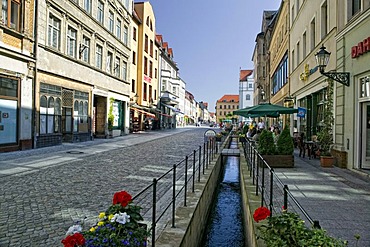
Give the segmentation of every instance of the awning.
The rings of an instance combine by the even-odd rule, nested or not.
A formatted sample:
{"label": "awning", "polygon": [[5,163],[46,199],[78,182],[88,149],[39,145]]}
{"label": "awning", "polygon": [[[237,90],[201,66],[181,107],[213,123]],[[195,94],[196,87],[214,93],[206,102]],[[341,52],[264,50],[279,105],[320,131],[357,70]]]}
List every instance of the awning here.
{"label": "awning", "polygon": [[143,110],[133,107],[131,107],[132,110],[142,113],[148,116],[155,117],[155,114],[147,112],[148,111]]}
{"label": "awning", "polygon": [[159,113],[160,115],[165,116],[171,118],[172,118],[172,116],[164,113]]}
{"label": "awning", "polygon": [[183,113],[179,110],[179,109],[169,105],[162,103],[161,102],[162,105],[170,109],[174,112],[176,113],[185,114]]}

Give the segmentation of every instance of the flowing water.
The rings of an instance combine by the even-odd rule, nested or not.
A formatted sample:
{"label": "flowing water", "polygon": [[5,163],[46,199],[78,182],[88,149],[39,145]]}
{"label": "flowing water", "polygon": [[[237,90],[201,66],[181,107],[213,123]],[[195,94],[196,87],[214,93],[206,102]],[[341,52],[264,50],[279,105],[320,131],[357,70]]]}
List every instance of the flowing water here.
{"label": "flowing water", "polygon": [[[223,179],[219,186],[214,204],[210,216],[207,229],[205,233],[203,242],[201,246],[208,247],[238,247],[244,246],[245,241],[244,236],[242,217],[242,203],[240,191],[239,170],[239,157],[226,157],[225,167]],[[229,148],[237,148],[237,143],[232,142]]]}

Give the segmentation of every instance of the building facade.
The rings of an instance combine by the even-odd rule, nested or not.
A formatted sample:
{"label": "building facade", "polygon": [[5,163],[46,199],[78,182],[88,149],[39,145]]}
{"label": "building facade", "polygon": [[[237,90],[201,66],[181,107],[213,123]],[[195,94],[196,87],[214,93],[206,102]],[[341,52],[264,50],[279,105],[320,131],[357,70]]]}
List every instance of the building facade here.
{"label": "building facade", "polygon": [[137,32],[137,76],[136,78],[137,100],[135,100],[135,106],[131,106],[131,112],[130,113],[132,126],[134,131],[142,130],[146,130],[158,127],[159,119],[156,109],[159,101],[158,79],[159,75],[158,69],[159,63],[159,48],[156,42],[155,23],[155,16],[151,4],[148,2],[136,2],[134,5],[134,9],[140,21]]}
{"label": "building facade", "polygon": [[335,83],[335,89],[334,93],[335,97],[335,123],[334,148],[333,152],[336,158],[338,166],[347,168],[364,169],[370,169],[370,127],[369,123],[370,115],[370,28],[370,0],[357,0],[355,1],[344,1],[344,4],[338,4],[337,9],[337,18],[338,28],[336,36],[336,60],[333,56],[333,51],[330,59],[336,66],[337,72],[348,72],[350,76],[349,86],[345,86],[339,83]]}
{"label": "building facade", "polygon": [[39,1],[38,10],[38,25],[37,29],[38,35],[35,109],[36,113],[36,146],[41,147],[60,144],[64,141],[68,142],[85,141],[95,138],[128,133],[128,108],[130,85],[128,77],[129,59],[131,51],[129,47],[129,31],[132,2],[128,1],[115,3],[89,0],[82,2],[65,2],[57,1]]}
{"label": "building facade", "polygon": [[[269,63],[270,61],[269,70],[269,77],[271,92],[271,96],[270,103],[288,107],[294,107],[294,101],[290,93],[289,76],[289,61],[288,57],[289,51],[289,18],[290,20],[289,11],[289,0],[282,0],[279,9],[276,14],[274,27],[271,31],[271,36],[269,48]],[[285,115],[280,118],[273,118],[271,123],[281,126],[285,126],[285,124],[290,122],[293,115]],[[291,126],[293,131],[293,126]]]}
{"label": "building facade", "polygon": [[314,2],[290,1],[290,42],[289,46],[290,54],[290,90],[291,96],[295,98],[298,107],[306,108],[306,113],[304,117],[297,117],[297,132],[304,132],[307,139],[311,140],[313,136],[317,134],[323,122],[326,105],[328,80],[326,76],[321,75],[317,67],[315,55],[323,44],[331,54],[331,58],[327,67],[327,71],[336,69],[336,42],[335,42],[336,28],[336,0],[318,1]]}
{"label": "building facade", "polygon": [[35,65],[36,61],[35,56],[36,52],[35,47],[35,26],[36,20],[34,15],[35,11],[35,3],[33,0],[27,1],[12,1],[4,0],[2,3],[2,10],[0,13],[0,151],[8,151],[30,149],[33,147],[34,121],[34,99]]}
{"label": "building facade", "polygon": [[217,123],[221,123],[222,121],[227,119],[231,120],[233,119],[237,119],[237,117],[233,115],[233,111],[238,110],[239,108],[239,95],[223,95],[216,103],[216,113]]}
{"label": "building facade", "polygon": [[[248,107],[253,106],[254,92],[254,86],[255,86],[253,78],[253,70],[240,70],[239,75],[239,109],[242,109]],[[243,122],[247,120],[247,118],[240,116],[239,117],[239,122]]]}

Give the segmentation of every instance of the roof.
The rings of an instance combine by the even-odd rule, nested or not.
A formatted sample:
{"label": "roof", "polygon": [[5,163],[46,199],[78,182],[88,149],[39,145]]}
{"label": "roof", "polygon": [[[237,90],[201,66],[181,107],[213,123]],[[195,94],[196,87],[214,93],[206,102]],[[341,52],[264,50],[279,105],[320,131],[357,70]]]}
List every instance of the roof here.
{"label": "roof", "polygon": [[253,70],[240,70],[240,77],[239,81],[247,81],[248,76],[250,76],[253,72]]}
{"label": "roof", "polygon": [[239,102],[239,95],[226,95],[222,96],[219,100],[216,101],[219,102]]}

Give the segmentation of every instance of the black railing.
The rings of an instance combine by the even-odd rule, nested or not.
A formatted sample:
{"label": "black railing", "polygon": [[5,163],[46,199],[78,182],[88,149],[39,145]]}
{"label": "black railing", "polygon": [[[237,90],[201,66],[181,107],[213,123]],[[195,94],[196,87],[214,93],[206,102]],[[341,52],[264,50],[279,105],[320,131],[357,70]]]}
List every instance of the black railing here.
{"label": "black railing", "polygon": [[244,154],[247,162],[249,172],[252,179],[252,184],[256,186],[255,194],[261,196],[261,206],[265,206],[270,209],[271,215],[280,213],[284,210],[288,210],[299,214],[302,219],[306,219],[306,223],[320,228],[319,221],[314,221],[304,209],[290,191],[288,186],[282,182],[274,171],[264,159],[255,147],[254,142],[247,140],[243,145]]}
{"label": "black railing", "polygon": [[[171,169],[158,178],[154,178],[152,183],[132,198],[134,202],[142,207],[142,214],[145,222],[148,226],[152,233],[151,240],[151,246],[155,247],[156,234],[163,230],[166,223],[171,219],[172,227],[176,227],[176,222],[175,218],[176,210],[183,202],[183,206],[187,207],[187,198],[189,194],[189,182],[191,185],[191,193],[195,192],[195,181],[197,175],[197,181],[200,182],[201,174],[205,175],[205,169],[208,169],[208,166],[216,156],[218,152],[218,144],[213,138],[203,144],[203,148],[200,146],[187,155]],[[225,136],[222,140],[223,143],[226,138]],[[173,208],[170,213],[169,208]]]}

